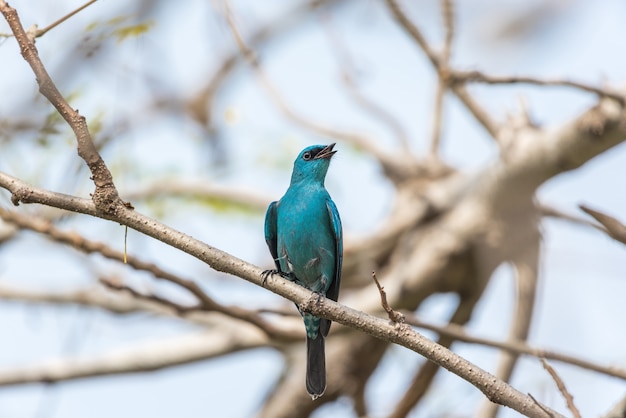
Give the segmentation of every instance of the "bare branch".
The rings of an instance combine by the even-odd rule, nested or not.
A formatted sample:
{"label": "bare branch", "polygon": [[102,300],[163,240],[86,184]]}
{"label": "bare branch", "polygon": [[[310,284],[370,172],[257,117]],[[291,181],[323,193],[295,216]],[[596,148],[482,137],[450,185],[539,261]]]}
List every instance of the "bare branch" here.
{"label": "bare branch", "polygon": [[46,235],[52,239],[71,246],[85,253],[98,253],[107,258],[121,262],[137,270],[150,272],[157,278],[168,281],[186,289],[197,298],[199,304],[188,307],[184,307],[166,299],[152,295],[151,297],[139,293],[128,287],[109,280],[100,280],[103,284],[112,289],[129,291],[135,297],[152,300],[168,306],[182,314],[193,310],[214,311],[254,324],[270,335],[276,338],[291,338],[269,323],[254,311],[250,311],[236,306],[226,306],[217,302],[203,291],[198,284],[191,280],[185,279],[164,270],[154,264],[145,262],[130,256],[126,256],[122,252],[115,250],[103,243],[89,240],[74,232],[66,232],[57,228],[48,221],[31,216],[27,217],[14,212],[8,211],[0,207],[0,216],[4,221],[12,223],[21,228],[29,229]]}
{"label": "bare branch", "polygon": [[443,50],[441,54],[440,66],[438,73],[438,84],[435,96],[433,124],[431,139],[431,147],[430,152],[433,157],[437,157],[439,151],[441,139],[441,129],[442,125],[444,97],[448,84],[448,74],[452,47],[452,43],[454,35],[454,6],[452,0],[441,0],[441,5],[445,30],[445,38]]}
{"label": "bare branch", "polygon": [[38,29],[36,32],[36,37],[41,37],[50,30],[59,25],[96,2],[98,0],[90,0],[84,4],[76,9],[57,20],[49,25],[42,29]]}
{"label": "bare branch", "polygon": [[614,217],[605,214],[592,209],[584,205],[581,205],[578,207],[586,213],[590,215],[595,219],[605,228],[605,232],[611,237],[616,240],[626,245],[626,226]]}
{"label": "bare branch", "polygon": [[[187,110],[192,117],[201,124],[211,130],[215,128],[212,114],[214,101],[220,88],[226,84],[226,80],[233,72],[242,57],[240,53],[237,51],[224,56],[218,68],[210,77],[205,87],[199,89],[198,93],[187,101]],[[311,0],[297,5],[279,18],[263,26],[254,30],[249,39],[250,44],[257,48],[261,48],[279,35],[284,35],[288,29],[300,27],[303,20],[309,16],[311,12],[325,6],[341,2],[337,0]]]}
{"label": "bare branch", "polygon": [[542,358],[541,361],[544,368],[552,377],[561,393],[566,401],[568,408],[572,413],[575,418],[582,418],[580,412],[576,407],[574,403],[573,398],[567,389],[563,381],[552,367],[548,364],[546,360]]}
{"label": "bare branch", "polygon": [[565,220],[577,225],[585,226],[593,228],[597,230],[608,234],[608,231],[601,225],[597,223],[581,217],[571,214],[562,211],[556,208],[548,206],[544,204],[538,204],[538,207],[542,215],[542,216]]}
{"label": "bare branch", "polygon": [[538,401],[537,399],[532,396],[534,395],[529,394],[529,395],[535,404],[545,412],[547,416],[548,416],[551,418],[555,418],[555,415]]}
{"label": "bare branch", "polygon": [[431,138],[430,149],[430,153],[432,157],[438,158],[439,151],[441,143],[443,112],[443,105],[446,88],[445,81],[439,79],[437,86],[437,90],[435,94],[435,99],[433,107],[434,112],[433,117]]}
{"label": "bare branch", "polygon": [[117,278],[111,278],[101,277],[99,280],[100,283],[109,289],[119,292],[125,292],[134,298],[145,301],[149,301],[163,306],[172,310],[182,317],[187,313],[195,311],[201,311],[203,309],[201,304],[188,305],[184,305],[166,298],[157,295],[153,293],[143,293],[129,286],[124,284]]}
{"label": "bare branch", "polygon": [[348,49],[339,35],[333,26],[330,17],[323,19],[329,40],[329,45],[335,53],[339,62],[342,75],[342,81],[350,98],[366,113],[388,127],[390,131],[394,134],[404,152],[408,154],[411,152],[409,137],[401,122],[391,113],[372,100],[365,96],[359,89],[354,76],[355,70]]}
{"label": "bare branch", "polygon": [[568,87],[596,94],[601,98],[609,98],[617,101],[622,105],[626,104],[626,96],[610,89],[597,87],[580,82],[558,79],[546,79],[524,76],[494,76],[485,74],[479,71],[455,71],[448,74],[452,83],[460,83],[477,82],[489,84],[515,84],[520,83],[547,86],[553,86]]}
{"label": "bare branch", "polygon": [[[296,303],[305,311],[357,329],[378,338],[402,345],[422,355],[473,384],[494,402],[509,406],[514,409],[529,416],[544,417],[543,412],[525,395],[459,356],[416,333],[408,325],[400,324],[391,325],[384,320],[355,310],[323,298],[321,303],[318,295],[296,284],[275,276],[270,276],[265,283],[266,288]],[[235,275],[263,287],[262,270],[257,267],[162,224],[135,211],[127,211],[119,214],[114,220],[181,250],[207,263],[216,270]],[[96,210],[94,203],[87,199],[73,198],[69,199],[64,195],[38,189],[0,172],[0,186],[14,192],[20,189],[25,200],[31,203],[38,202],[50,205],[55,202],[61,202],[66,209],[110,219],[110,214]]]}
{"label": "bare branch", "polygon": [[266,346],[270,344],[267,335],[250,325],[243,333],[240,327],[229,327],[227,319],[224,325],[211,332],[204,332],[156,341],[151,341],[132,347],[121,349],[90,358],[69,358],[53,360],[37,365],[0,369],[0,386],[6,386],[31,383],[51,383],[89,377],[150,371],[218,357],[225,354]]}
{"label": "bare branch", "polygon": [[602,366],[592,362],[583,359],[549,350],[532,347],[522,341],[498,341],[491,339],[474,336],[467,333],[464,327],[454,324],[448,324],[444,326],[435,325],[421,320],[407,311],[404,311],[407,323],[416,327],[429,330],[441,335],[448,336],[456,340],[471,344],[478,344],[483,346],[496,348],[514,353],[527,355],[539,358],[544,358],[576,366],[584,369],[593,371],[620,379],[626,380],[626,370],[615,367]]}
{"label": "bare branch", "polygon": [[233,17],[228,0],[223,3],[226,5],[226,19],[237,44],[242,55],[247,61],[254,71],[261,84],[264,88],[274,103],[286,117],[301,126],[315,132],[320,135],[340,139],[349,143],[368,152],[378,160],[388,172],[394,172],[401,171],[404,167],[398,168],[399,162],[403,162],[407,160],[409,156],[405,155],[404,158],[391,155],[380,147],[371,139],[363,135],[349,132],[345,132],[332,128],[320,125],[305,118],[298,114],[290,107],[271,81],[264,72],[255,52],[247,45],[239,31]]}
{"label": "bare branch", "polygon": [[[536,224],[526,226],[533,235],[518,252],[513,262],[515,269],[515,276],[517,288],[515,308],[507,339],[508,341],[525,342],[528,337],[535,308],[535,303],[538,281],[540,242],[540,234]],[[505,381],[510,381],[519,358],[519,354],[511,351],[502,351],[499,355],[496,375]],[[498,406],[490,402],[483,402],[478,412],[478,416],[489,418],[497,416]]]}
{"label": "bare branch", "polygon": [[609,412],[604,415],[603,415],[599,418],[623,418],[626,414],[626,396],[624,396],[621,400],[617,402]]}
{"label": "bare branch", "polygon": [[[442,68],[441,59],[430,46],[421,32],[413,22],[408,17],[400,7],[397,0],[387,0],[388,7],[396,19],[402,27],[424,52],[431,63],[440,74]],[[499,128],[488,113],[469,95],[464,86],[455,84],[450,85],[451,90],[472,114],[475,118],[493,138],[497,138]]]}
{"label": "bare branch", "polygon": [[139,300],[129,295],[116,294],[111,292],[106,291],[100,286],[91,288],[59,292],[54,292],[21,288],[16,287],[4,284],[0,284],[0,299],[8,301],[43,304],[72,304],[98,308],[106,310],[116,314],[124,314],[142,312],[146,312],[157,315],[172,315],[172,311],[154,302]]}
{"label": "bare branch", "polygon": [[439,68],[440,66],[439,58],[419,29],[408,17],[400,7],[397,0],[387,0],[387,5],[391,12],[401,25],[424,52],[435,68]]}
{"label": "bare branch", "polygon": [[90,169],[96,189],[93,195],[93,200],[98,210],[113,213],[125,206],[119,197],[110,172],[99,154],[93,141],[84,116],[72,108],[55,85],[39,57],[37,49],[34,43],[28,35],[21,23],[16,10],[9,6],[4,0],[0,0],[0,11],[4,16],[10,27],[19,45],[22,55],[34,72],[39,88],[40,93],[47,98],[73,130],[77,141],[78,153]]}
{"label": "bare branch", "polygon": [[[401,399],[399,400],[389,418],[405,418],[411,411],[423,398],[427,394],[436,375],[441,370],[438,365],[431,362],[423,362]],[[460,299],[455,311],[449,321],[449,325],[460,327],[468,322],[476,305],[481,298],[483,289],[475,288],[475,290],[459,295]],[[440,334],[437,343],[449,349],[456,340],[450,335]]]}
{"label": "bare branch", "polygon": [[405,323],[405,318],[403,314],[392,309],[389,305],[387,299],[386,293],[377,278],[375,272],[372,272],[372,277],[379,291],[381,299],[381,304],[383,308],[387,313],[390,320],[395,323]]}

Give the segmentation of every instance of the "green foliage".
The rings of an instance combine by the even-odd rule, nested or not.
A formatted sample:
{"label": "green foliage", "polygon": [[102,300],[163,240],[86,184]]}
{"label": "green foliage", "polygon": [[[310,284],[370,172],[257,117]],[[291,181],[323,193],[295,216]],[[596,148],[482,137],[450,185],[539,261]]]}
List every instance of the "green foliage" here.
{"label": "green foliage", "polygon": [[149,31],[154,24],[154,22],[150,21],[148,22],[140,23],[135,25],[125,26],[119,28],[113,31],[113,34],[117,37],[118,43],[119,43],[130,37],[137,37]]}
{"label": "green foliage", "polygon": [[99,40],[112,38],[116,38],[118,43],[120,43],[130,38],[136,38],[148,32],[155,25],[154,21],[150,20],[143,22],[138,22],[130,23],[132,16],[119,16],[103,22],[95,21],[89,24],[85,29],[86,32],[96,32]]}

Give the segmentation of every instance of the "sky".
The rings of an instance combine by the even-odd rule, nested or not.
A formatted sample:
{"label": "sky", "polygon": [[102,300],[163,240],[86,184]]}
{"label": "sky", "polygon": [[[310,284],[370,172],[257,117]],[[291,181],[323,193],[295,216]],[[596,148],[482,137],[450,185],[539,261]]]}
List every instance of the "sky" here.
{"label": "sky", "polygon": [[[244,65],[240,67],[216,102],[215,114],[220,128],[222,155],[206,144],[205,132],[187,118],[161,117],[151,106],[156,96],[170,94],[182,100],[191,97],[234,47],[227,25],[214,15],[221,2],[162,3],[155,15],[145,16],[120,0],[96,3],[37,41],[41,56],[51,74],[93,126],[98,123],[114,138],[103,154],[122,193],[168,177],[192,178],[254,191],[270,200],[279,198],[287,187],[292,160],[305,145],[329,142],[285,120]],[[417,155],[427,153],[436,80],[423,55],[395,24],[379,1],[350,2],[321,17],[298,22],[295,31],[261,50],[261,62],[287,102],[298,112],[330,126],[366,131],[387,147],[397,146],[390,132],[356,109],[343,90],[337,53],[325,27],[330,26],[348,50],[361,91],[402,121]],[[457,24],[452,63],[458,68],[500,75],[511,74],[570,79],[624,88],[626,77],[624,53],[626,3],[619,0],[588,2],[581,0],[477,0],[457,3]],[[33,385],[0,389],[0,417],[20,417],[201,416],[252,417],[270,383],[281,375],[282,358],[268,348],[151,373],[80,380],[51,386]],[[539,295],[530,341],[534,345],[626,368],[626,335],[621,324],[626,315],[624,270],[625,248],[597,231],[556,220],[542,222],[544,244]],[[0,303],[1,369],[66,356],[88,356],[122,347],[192,332],[196,329],[177,320],[155,320],[139,315],[130,318],[76,308]],[[82,256],[29,233],[0,248],[0,283],[59,290],[90,286],[96,271],[127,278],[128,270],[95,256],[86,264]],[[137,209],[210,244],[262,267],[270,259],[263,239],[262,214],[230,213],[179,201],[138,202]],[[326,184],[341,213],[346,235],[353,238],[371,232],[387,213],[394,192],[370,157],[340,142]],[[91,186],[67,129],[60,131],[43,146],[26,133],[22,141],[1,142],[0,170],[50,189],[87,196]],[[572,173],[563,174],[541,186],[538,200],[575,214],[581,202],[626,220],[624,192],[626,147],[622,144]],[[544,126],[558,126],[594,104],[593,96],[562,88],[472,86],[471,92],[498,118],[518,109],[523,96],[534,120]],[[129,250],[187,277],[197,278],[223,303],[270,305],[280,299],[266,291],[216,273],[188,256],[130,231]],[[455,99],[447,96],[442,155],[447,163],[468,172],[477,172],[497,156],[495,145]],[[33,77],[11,39],[1,40],[0,117],[17,117],[25,108],[46,109],[44,100],[37,99]],[[383,417],[402,394],[420,360],[410,351],[392,346],[367,388],[372,417]],[[599,416],[626,393],[624,382],[555,362],[583,416]],[[499,338],[506,334],[515,293],[510,268],[499,268],[468,327],[476,335]],[[451,373],[439,373],[433,393],[410,416],[472,415],[482,394]],[[522,359],[512,384],[523,392],[535,392],[549,405],[565,412],[564,402],[536,359]],[[291,7],[289,1],[255,2],[233,1],[233,8],[244,37]],[[67,0],[54,3],[13,0],[24,24],[43,26],[81,3]],[[119,247],[124,232],[118,225],[79,217],[66,220],[62,226]],[[425,0],[406,8],[434,45],[441,45],[442,34],[437,1]],[[110,35],[111,16],[125,16],[128,23],[147,22],[150,28],[144,35],[118,41]],[[443,322],[455,303],[451,295],[437,295],[420,307],[420,318]],[[482,347],[456,344],[455,351],[489,371],[495,366],[496,352]],[[350,401],[342,399],[317,411],[315,416],[353,417]],[[148,289],[155,285],[149,276],[135,275],[131,280]],[[0,192],[0,205],[9,206],[7,193]],[[122,124],[127,115],[133,115],[130,128]],[[2,21],[0,34],[9,31]],[[518,416],[506,410],[502,417]]]}

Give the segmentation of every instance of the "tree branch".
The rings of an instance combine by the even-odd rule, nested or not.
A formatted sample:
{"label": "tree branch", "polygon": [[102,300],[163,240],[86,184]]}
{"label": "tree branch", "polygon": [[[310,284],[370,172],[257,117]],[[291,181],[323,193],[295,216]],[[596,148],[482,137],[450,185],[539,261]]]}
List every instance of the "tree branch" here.
{"label": "tree branch", "polygon": [[107,292],[100,286],[91,288],[58,292],[53,292],[20,288],[4,284],[0,284],[0,299],[7,301],[42,304],[56,304],[63,305],[68,304],[80,305],[85,307],[98,308],[103,309],[116,314],[126,314],[142,312],[158,315],[173,315],[173,312],[169,309],[152,301],[140,300],[129,295],[116,294],[111,292]]}
{"label": "tree branch", "polygon": [[[538,281],[540,242],[541,237],[536,224],[527,226],[532,232],[532,238],[519,251],[513,263],[515,268],[515,278],[517,287],[515,309],[513,313],[513,319],[510,326],[507,341],[525,342],[528,337],[534,312]],[[499,355],[496,375],[505,381],[509,382],[519,359],[519,353],[508,351],[501,351]],[[497,416],[498,406],[492,403],[483,402],[478,413],[480,417],[489,418]]]}
{"label": "tree branch", "polygon": [[442,122],[444,110],[443,107],[445,94],[448,84],[447,80],[449,71],[453,37],[454,37],[454,6],[452,0],[440,0],[445,30],[445,39],[440,61],[438,61],[440,65],[438,73],[438,81],[437,90],[435,96],[433,123],[431,138],[431,145],[430,152],[433,157],[437,157],[440,147]]}
{"label": "tree branch", "polygon": [[150,341],[137,346],[121,349],[90,358],[67,358],[54,360],[32,366],[0,369],[0,386],[7,386],[31,383],[50,383],[97,376],[150,371],[218,357],[230,353],[269,345],[268,337],[257,329],[251,326],[243,333],[239,328],[231,329],[227,326],[222,326],[218,332],[213,331],[175,337],[158,341]]}
{"label": "tree branch", "polygon": [[[424,52],[431,63],[440,74],[442,74],[442,66],[441,59],[430,46],[421,32],[413,22],[408,17],[400,7],[397,0],[387,0],[386,2],[389,9],[400,25]],[[450,84],[450,89],[472,114],[475,118],[493,138],[497,138],[499,129],[498,125],[492,120],[490,115],[469,95],[464,86],[457,84]]]}
{"label": "tree branch", "polygon": [[595,94],[601,98],[610,98],[617,101],[622,105],[626,104],[626,96],[607,88],[600,88],[580,82],[557,79],[543,79],[525,76],[498,76],[488,75],[478,71],[454,71],[449,74],[450,79],[452,83],[460,83],[477,82],[489,84],[516,84],[520,83],[544,86],[553,86],[568,87]]}
{"label": "tree branch", "polygon": [[91,172],[96,189],[92,197],[97,209],[101,211],[114,213],[125,205],[120,198],[113,182],[112,176],[97,150],[90,133],[84,116],[80,115],[78,111],[73,109],[58,90],[40,59],[35,44],[28,35],[21,23],[16,10],[9,6],[4,0],[0,0],[0,11],[4,16],[12,31],[18,43],[23,57],[30,66],[36,77],[40,92],[55,108],[72,129],[76,137],[79,156],[85,161]]}
{"label": "tree branch", "polygon": [[542,358],[541,361],[544,368],[551,376],[555,382],[559,390],[563,396],[566,402],[568,409],[571,411],[574,418],[582,418],[580,413],[573,401],[573,396],[569,392],[563,381],[554,369],[554,368],[549,365],[546,360]]}
{"label": "tree branch", "polygon": [[411,149],[409,137],[402,123],[390,112],[363,94],[359,89],[354,75],[356,72],[347,47],[334,28],[330,16],[323,20],[329,40],[329,45],[334,51],[340,66],[341,74],[341,78],[349,96],[363,111],[387,127],[395,136],[404,153],[411,154]]}
{"label": "tree branch", "polygon": [[498,349],[539,358],[543,358],[560,362],[576,366],[588,370],[593,371],[623,380],[626,380],[626,370],[615,367],[603,366],[580,358],[549,350],[533,347],[522,341],[498,341],[486,338],[478,337],[467,333],[464,327],[452,323],[441,326],[426,322],[421,320],[407,311],[402,311],[405,315],[407,323],[418,328],[426,329],[441,335],[450,337],[456,340],[470,344],[477,344]]}
{"label": "tree branch", "polygon": [[[401,324],[391,325],[383,320],[324,299],[319,303],[319,296],[296,284],[275,276],[270,276],[264,284],[268,289],[296,303],[304,310],[321,317],[327,318],[384,340],[402,345],[420,354],[473,384],[494,402],[505,405],[530,416],[543,417],[545,415],[530,398],[459,356],[429,340],[412,330],[410,326]],[[26,203],[43,203],[53,207],[56,202],[65,209],[113,220],[179,249],[205,262],[216,270],[235,275],[259,286],[263,286],[262,270],[225,252],[212,247],[135,211],[129,210],[117,213],[115,217],[108,213],[97,210],[94,203],[89,200],[64,195],[35,188],[4,173],[0,173],[0,186],[14,193],[19,190],[22,201]]]}
{"label": "tree branch", "polygon": [[405,165],[413,163],[409,155],[392,155],[377,145],[371,138],[357,133],[347,132],[324,126],[311,121],[297,113],[290,107],[269,78],[264,72],[256,54],[244,40],[235,22],[228,0],[225,0],[226,12],[226,19],[242,56],[244,57],[255,73],[265,91],[276,106],[287,118],[301,126],[323,136],[327,136],[343,140],[365,150],[378,160],[386,172],[393,173],[400,172],[406,169]]}
{"label": "tree branch", "polygon": [[608,233],[608,231],[601,225],[595,222],[589,220],[585,218],[581,217],[565,212],[553,207],[542,204],[537,204],[542,216],[565,220],[577,225],[589,227],[593,228],[601,232]]}
{"label": "tree branch", "polygon": [[[14,212],[8,211],[0,207],[0,218],[19,227],[41,233],[56,241],[70,246],[85,253],[98,253],[105,257],[125,264],[137,270],[149,272],[159,279],[165,280],[184,288],[197,298],[198,304],[186,308],[161,298],[153,297],[154,301],[168,305],[181,313],[192,310],[215,311],[248,322],[257,326],[265,332],[277,339],[290,338],[263,318],[255,311],[251,311],[235,306],[226,306],[217,302],[212,298],[193,280],[185,279],[164,270],[152,263],[148,263],[132,256],[125,256],[122,252],[115,250],[103,243],[89,240],[74,232],[66,232],[59,229],[48,221],[31,216],[27,217]],[[137,297],[145,297],[130,288],[123,286],[118,286],[113,282],[105,280],[103,284],[110,288],[118,290],[126,290]]]}
{"label": "tree branch", "polygon": [[58,19],[44,28],[36,30],[36,37],[41,37],[50,30],[59,25],[96,2],[98,0],[89,0],[89,1],[62,17]]}
{"label": "tree branch", "polygon": [[579,205],[580,209],[591,216],[595,219],[604,227],[604,231],[611,237],[617,241],[626,244],[626,226],[617,219],[613,217],[592,209],[584,205]]}

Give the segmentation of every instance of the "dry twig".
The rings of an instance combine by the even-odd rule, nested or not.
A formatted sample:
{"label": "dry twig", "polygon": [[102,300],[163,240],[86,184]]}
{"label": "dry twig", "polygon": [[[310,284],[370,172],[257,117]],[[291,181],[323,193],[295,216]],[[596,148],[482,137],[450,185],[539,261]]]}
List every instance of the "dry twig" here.
{"label": "dry twig", "polygon": [[544,368],[551,376],[555,382],[558,388],[565,400],[568,408],[572,413],[575,418],[581,418],[581,414],[574,404],[573,397],[569,392],[566,387],[563,381],[556,372],[547,362],[543,357],[541,361]]}
{"label": "dry twig", "polygon": [[439,151],[441,140],[441,134],[444,109],[444,98],[448,85],[448,76],[452,45],[454,34],[454,6],[452,0],[442,0],[441,5],[445,30],[445,38],[443,50],[439,61],[438,76],[438,84],[435,97],[433,123],[431,138],[431,146],[430,151],[432,156],[436,157]]}
{"label": "dry twig", "polygon": [[126,212],[124,216],[114,217],[110,214],[99,211],[91,200],[61,194],[39,189],[20,180],[0,172],[0,186],[15,194],[16,190],[27,191],[28,203],[43,203],[73,211],[114,220],[150,236],[158,237],[162,242],[179,249],[205,262],[213,268],[239,277],[271,291],[290,300],[300,306],[308,306],[312,314],[359,330],[377,338],[407,347],[466,380],[483,392],[490,399],[494,402],[508,406],[528,416],[543,418],[544,413],[530,398],[472,363],[414,331],[409,325],[400,323],[390,324],[384,320],[347,307],[336,302],[326,299],[323,303],[317,304],[318,295],[296,284],[271,275],[263,285],[261,269],[223,251],[219,250],[134,211]]}
{"label": "dry twig", "polygon": [[547,86],[553,86],[568,87],[596,94],[601,98],[603,97],[610,98],[617,101],[622,105],[626,104],[626,99],[625,95],[606,88],[601,88],[580,82],[558,79],[546,79],[524,76],[494,76],[485,74],[479,71],[454,71],[449,74],[451,83],[460,83],[477,82],[489,84],[515,84],[520,83]]}
{"label": "dry twig", "polygon": [[288,105],[286,101],[263,70],[256,53],[244,40],[235,22],[228,0],[224,2],[226,9],[226,19],[242,56],[243,56],[254,71],[261,84],[278,109],[289,119],[301,126],[323,136],[333,137],[345,141],[365,150],[373,156],[390,172],[397,171],[399,157],[391,155],[380,147],[369,137],[356,133],[342,131],[321,125],[306,118],[294,111],[292,107]]}
{"label": "dry twig", "polygon": [[464,327],[459,325],[450,323],[443,326],[435,325],[421,320],[409,312],[403,312],[406,318],[406,322],[411,325],[420,328],[429,330],[441,335],[448,336],[456,340],[471,344],[478,344],[487,347],[491,347],[519,354],[527,355],[539,358],[544,358],[570,364],[584,369],[593,371],[620,379],[626,380],[626,370],[614,367],[603,366],[583,359],[549,350],[533,347],[522,341],[501,341],[475,336],[467,333]]}
{"label": "dry twig", "polygon": [[[434,50],[431,47],[419,29],[409,18],[401,8],[397,0],[387,0],[387,5],[393,15],[401,26],[423,51],[431,63],[439,73],[442,69],[441,60]],[[450,86],[451,91],[455,94],[468,110],[493,138],[497,138],[499,129],[498,125],[493,121],[491,117],[473,98],[466,90],[463,85],[453,83]],[[454,33],[450,30],[450,37]]]}
{"label": "dry twig", "polygon": [[584,205],[580,205],[579,208],[591,216],[595,219],[605,228],[604,232],[614,239],[626,245],[626,226],[617,219],[613,217],[592,209]]}
{"label": "dry twig", "polygon": [[387,313],[391,321],[395,323],[405,323],[405,316],[401,313],[392,309],[389,305],[387,299],[386,293],[377,278],[375,272],[372,272],[372,277],[379,291],[381,299],[381,304],[383,308]]}
{"label": "dry twig", "polygon": [[192,310],[215,311],[248,322],[257,326],[269,335],[279,339],[290,338],[254,311],[247,310],[236,306],[226,306],[219,303],[209,296],[197,283],[192,280],[182,278],[163,269],[152,263],[145,262],[133,256],[127,256],[122,252],[115,250],[103,243],[89,240],[75,232],[66,232],[55,227],[52,223],[34,216],[26,216],[0,207],[0,218],[21,228],[41,233],[56,241],[70,246],[85,253],[97,253],[107,258],[121,262],[137,270],[149,272],[157,278],[173,283],[187,290],[197,298],[199,304],[188,307],[184,307],[173,302],[156,296],[143,295],[126,286],[118,284],[114,281],[106,280],[100,281],[111,289],[124,290],[141,299],[149,299],[171,307],[181,314]]}
{"label": "dry twig", "polygon": [[71,12],[60,18],[55,21],[42,29],[37,29],[35,33],[35,37],[41,37],[50,30],[54,28],[67,20],[88,7],[98,0],[89,0],[84,4]]}
{"label": "dry twig", "polygon": [[329,40],[329,47],[333,49],[340,65],[341,74],[341,78],[349,96],[365,113],[376,119],[382,124],[387,126],[397,139],[404,153],[411,154],[411,149],[409,136],[401,122],[390,112],[374,101],[364,95],[359,89],[354,75],[356,72],[348,49],[334,27],[330,17],[326,17],[322,21],[325,25],[326,30]]}

